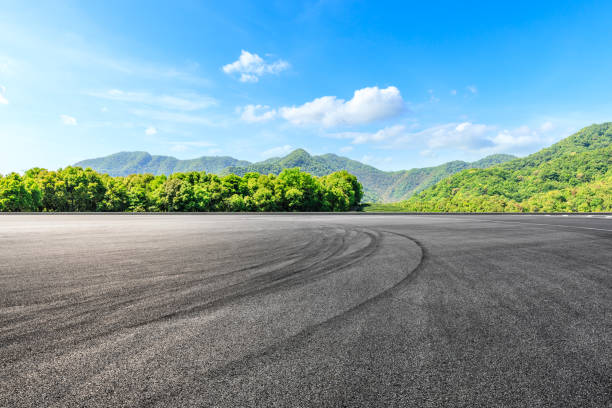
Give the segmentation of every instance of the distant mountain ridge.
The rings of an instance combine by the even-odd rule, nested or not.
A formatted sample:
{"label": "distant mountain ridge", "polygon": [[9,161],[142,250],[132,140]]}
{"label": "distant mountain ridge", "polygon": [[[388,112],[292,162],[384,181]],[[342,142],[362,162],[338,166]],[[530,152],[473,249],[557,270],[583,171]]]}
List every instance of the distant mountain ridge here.
{"label": "distant mountain ridge", "polygon": [[121,152],[99,158],[84,160],[74,164],[80,167],[90,167],[99,172],[106,173],[112,176],[126,176],[130,174],[145,173],[150,173],[155,175],[166,174],[166,175],[178,172],[199,171],[203,170],[209,173],[218,173],[228,166],[245,166],[251,164],[248,161],[238,160],[228,156],[204,156],[199,158],[187,160],[182,160],[169,156],[150,155],[149,153],[140,151],[134,152]]}
{"label": "distant mountain ridge", "polygon": [[90,167],[94,170],[114,176],[123,176],[136,173],[171,174],[176,172],[201,171],[222,175],[233,173],[241,176],[248,172],[255,172],[263,174],[279,174],[283,169],[297,167],[316,176],[323,176],[341,170],[346,170],[355,175],[362,184],[365,192],[364,201],[389,202],[404,200],[419,192],[424,190],[444,178],[463,170],[471,168],[485,168],[512,160],[516,156],[499,154],[488,156],[475,162],[453,161],[438,166],[390,172],[386,172],[355,160],[333,154],[313,156],[303,149],[297,149],[283,157],[277,157],[254,163],[225,156],[206,156],[189,160],[180,160],[170,156],[157,156],[144,152],[121,152],[104,157],[79,161],[75,166]]}

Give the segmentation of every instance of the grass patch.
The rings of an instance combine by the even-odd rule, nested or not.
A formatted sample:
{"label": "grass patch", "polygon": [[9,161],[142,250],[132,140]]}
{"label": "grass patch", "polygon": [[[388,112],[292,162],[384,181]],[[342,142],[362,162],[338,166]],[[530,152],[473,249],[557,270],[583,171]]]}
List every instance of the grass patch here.
{"label": "grass patch", "polygon": [[364,203],[361,207],[361,211],[368,212],[404,212],[407,210],[398,203]]}

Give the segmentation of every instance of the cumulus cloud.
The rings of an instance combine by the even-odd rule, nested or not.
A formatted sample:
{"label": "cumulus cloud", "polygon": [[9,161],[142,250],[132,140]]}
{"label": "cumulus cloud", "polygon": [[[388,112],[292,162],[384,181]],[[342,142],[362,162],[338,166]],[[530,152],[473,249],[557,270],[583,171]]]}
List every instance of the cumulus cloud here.
{"label": "cumulus cloud", "polygon": [[389,118],[398,115],[404,108],[404,101],[398,89],[392,86],[382,89],[376,87],[368,87],[355,91],[352,99],[346,101],[335,96],[325,96],[315,99],[300,106],[286,107],[279,109],[280,116],[292,123],[298,125],[314,124],[328,127],[340,125],[354,125],[370,123],[377,120]]}
{"label": "cumulus cloud", "polygon": [[438,126],[426,129],[423,135],[429,148],[432,149],[441,148],[449,146],[468,150],[479,149],[492,146],[492,143],[486,138],[487,132],[494,130],[494,127],[482,124],[474,124],[470,122],[463,122],[456,125],[452,123]]}
{"label": "cumulus cloud", "polygon": [[63,124],[71,126],[75,126],[77,125],[77,121],[76,118],[73,117],[68,115],[63,114],[59,116]]}
{"label": "cumulus cloud", "polygon": [[276,117],[277,111],[274,109],[271,110],[269,106],[259,105],[248,105],[241,109],[241,120],[250,123],[254,123],[265,122],[273,119]]}
{"label": "cumulus cloud", "polygon": [[239,80],[242,82],[258,82],[259,78],[265,74],[277,74],[289,67],[289,63],[283,60],[279,60],[268,63],[258,55],[244,50],[242,50],[239,59],[229,64],[223,66],[222,69],[227,75],[239,74]]}
{"label": "cumulus cloud", "polygon": [[7,105],[9,103],[5,96],[6,92],[6,87],[0,85],[0,104]]}
{"label": "cumulus cloud", "polygon": [[[541,146],[548,145],[554,142],[554,136],[542,134],[542,131],[534,130],[527,126],[522,126],[511,130],[503,129],[498,131],[496,135],[491,138],[492,141],[498,149],[506,151],[519,151],[525,148],[536,146]],[[544,128],[548,128],[548,126],[541,126],[540,129]],[[553,128],[549,128],[546,132]]]}
{"label": "cumulus cloud", "polygon": [[150,126],[146,128],[145,133],[147,135],[153,135],[157,134],[157,129],[155,127],[151,126]]}
{"label": "cumulus cloud", "polygon": [[264,157],[272,157],[283,156],[291,152],[293,149],[291,145],[283,145],[285,146],[280,146],[269,149],[265,151],[260,154]]}
{"label": "cumulus cloud", "polygon": [[125,91],[117,89],[111,89],[104,92],[95,92],[89,93],[89,95],[100,98],[109,100],[160,107],[165,109],[183,111],[191,111],[200,110],[217,104],[215,99],[211,97],[192,93],[173,95],[158,95],[147,92],[139,92]]}

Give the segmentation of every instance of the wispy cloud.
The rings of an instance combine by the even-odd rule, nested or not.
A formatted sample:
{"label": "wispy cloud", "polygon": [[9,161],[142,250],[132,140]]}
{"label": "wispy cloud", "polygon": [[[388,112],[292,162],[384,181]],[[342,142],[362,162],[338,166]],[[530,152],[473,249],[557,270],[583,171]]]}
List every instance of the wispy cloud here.
{"label": "wispy cloud", "polygon": [[420,141],[425,143],[428,151],[447,149],[460,150],[485,153],[505,152],[518,153],[535,149],[553,143],[556,136],[547,132],[552,129],[551,125],[545,124],[535,129],[528,126],[522,126],[512,129],[504,129],[494,125],[481,124],[469,122],[449,123],[435,126],[416,132],[403,134],[394,139],[388,147],[412,145]]}
{"label": "wispy cloud", "polygon": [[143,109],[134,109],[129,112],[137,116],[144,117],[153,121],[165,121],[177,123],[212,126],[221,126],[221,124],[201,115],[177,112]]}
{"label": "wispy cloud", "polygon": [[8,56],[0,56],[0,73],[6,75],[10,75],[14,74],[18,67],[17,66],[17,62],[15,59],[7,57]]}
{"label": "wispy cloud", "polygon": [[[170,144],[172,145],[170,149],[175,152],[183,152],[189,150],[193,148],[208,148],[216,146],[215,144],[207,141],[174,141]],[[211,154],[219,153],[221,149],[208,149],[208,153]]]}
{"label": "wispy cloud", "polygon": [[4,105],[8,105],[9,102],[8,101],[5,96],[6,92],[6,87],[0,85],[0,104]]}
{"label": "wispy cloud", "polygon": [[264,157],[270,157],[283,156],[291,152],[293,149],[291,145],[283,145],[285,146],[280,146],[272,148],[262,152],[261,155]]}
{"label": "wispy cloud", "polygon": [[430,89],[427,91],[429,95],[429,102],[434,103],[436,103],[440,101],[440,99],[439,98],[435,96],[435,93],[433,89]]}
{"label": "wispy cloud", "polygon": [[239,59],[229,64],[223,66],[222,69],[227,75],[239,74],[239,80],[242,82],[258,82],[260,77],[266,74],[277,74],[286,69],[289,68],[289,63],[283,60],[279,60],[272,62],[267,62],[258,55],[244,50],[242,50]]}
{"label": "wispy cloud", "polygon": [[192,93],[188,94],[166,95],[158,95],[147,92],[141,92],[125,91],[117,89],[113,89],[103,92],[90,92],[88,95],[104,99],[129,103],[160,107],[164,109],[187,111],[192,111],[204,109],[217,104],[217,101],[213,98],[208,96]]}
{"label": "wispy cloud", "polygon": [[477,87],[473,85],[470,85],[465,88],[469,91],[469,92],[473,94],[477,94],[478,92],[478,91]]}
{"label": "wispy cloud", "polygon": [[485,154],[499,152],[521,153],[545,146],[554,142],[558,136],[552,132],[556,127],[550,122],[545,122],[541,125],[534,128],[527,126],[522,126],[512,129],[506,129],[491,125],[468,122],[454,122],[429,127],[418,131],[412,131],[403,125],[389,126],[374,132],[345,132],[324,134],[327,138],[350,139],[352,144],[369,144],[384,149],[402,149],[407,147],[426,146],[421,154],[432,155],[439,150],[460,150]]}
{"label": "wispy cloud", "polygon": [[63,114],[59,116],[61,120],[64,125],[72,126],[76,126],[77,124],[77,119],[74,117],[67,115]]}
{"label": "wispy cloud", "polygon": [[327,137],[342,139],[351,139],[353,144],[361,144],[373,142],[379,142],[393,140],[405,134],[407,128],[403,125],[393,125],[395,126],[386,127],[375,132],[345,132],[328,134]]}
{"label": "wispy cloud", "polygon": [[390,157],[379,157],[371,155],[364,155],[361,159],[362,162],[373,166],[379,167],[383,167],[388,164],[392,163],[392,158]]}

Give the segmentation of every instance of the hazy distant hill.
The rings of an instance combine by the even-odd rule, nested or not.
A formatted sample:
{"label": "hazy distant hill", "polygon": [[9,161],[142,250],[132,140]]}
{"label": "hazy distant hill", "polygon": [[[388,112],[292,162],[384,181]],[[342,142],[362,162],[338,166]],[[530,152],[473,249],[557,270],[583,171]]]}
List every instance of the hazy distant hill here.
{"label": "hazy distant hill", "polygon": [[415,211],[610,211],[612,207],[612,123],[604,123],[587,127],[551,146],[526,157],[516,159],[492,168],[467,170],[452,175],[411,198],[402,205],[408,210]]}
{"label": "hazy distant hill", "polygon": [[264,174],[277,174],[286,168],[298,167],[302,170],[317,176],[323,176],[339,170],[346,170],[357,176],[364,187],[365,193],[364,201],[376,201],[391,202],[405,199],[448,176],[465,169],[489,167],[515,158],[510,155],[492,155],[473,163],[454,161],[434,167],[390,172],[386,172],[363,163],[333,154],[314,156],[302,149],[297,149],[284,157],[272,158],[261,162],[253,163],[228,157],[202,157],[190,160],[181,160],[167,156],[152,156],[145,152],[123,152],[100,158],[81,161],[74,165],[84,167],[90,167],[94,170],[116,176],[138,173],[167,174],[189,171],[203,171],[222,175],[231,173],[242,175],[248,172],[256,172]]}
{"label": "hazy distant hill", "polygon": [[243,166],[250,164],[248,161],[239,160],[226,156],[206,156],[189,160],[180,160],[170,156],[159,156],[151,155],[146,152],[122,152],[99,158],[84,160],[74,164],[77,166],[84,167],[90,167],[99,172],[106,173],[113,176],[125,176],[130,174],[143,173],[150,173],[155,175],[164,174],[170,174],[178,172],[197,171],[205,171],[211,173],[220,173],[225,167],[238,165]]}

